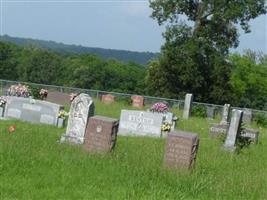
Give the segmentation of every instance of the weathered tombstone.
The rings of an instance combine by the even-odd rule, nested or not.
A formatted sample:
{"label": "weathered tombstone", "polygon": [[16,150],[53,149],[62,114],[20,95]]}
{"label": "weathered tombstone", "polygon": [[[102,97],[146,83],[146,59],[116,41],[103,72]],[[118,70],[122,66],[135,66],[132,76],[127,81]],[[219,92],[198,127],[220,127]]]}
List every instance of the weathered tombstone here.
{"label": "weathered tombstone", "polygon": [[198,134],[181,131],[173,131],[169,133],[168,134],[167,139],[165,147],[164,162],[164,166],[167,168],[175,169],[184,168],[189,169],[193,167],[195,162],[196,157],[199,143],[199,139]]}
{"label": "weathered tombstone", "polygon": [[185,119],[189,119],[191,113],[191,109],[192,105],[193,95],[191,94],[186,94],[184,105],[183,118]]}
{"label": "weathered tombstone", "polygon": [[108,94],[106,95],[102,95],[101,100],[103,103],[108,104],[113,103],[115,100],[115,96],[111,95],[112,94]]}
{"label": "weathered tombstone", "polygon": [[64,107],[60,105],[45,101],[37,100],[29,98],[11,96],[7,98],[7,102],[5,106],[5,110],[4,117],[7,118],[11,118],[18,119],[26,121],[33,123],[39,123],[53,125],[57,125],[59,111],[63,109]]}
{"label": "weathered tombstone", "polygon": [[135,95],[131,97],[132,101],[132,106],[135,107],[143,107],[144,105],[144,97],[142,96]]}
{"label": "weathered tombstone", "polygon": [[84,145],[84,149],[89,152],[105,153],[109,152],[115,147],[119,123],[117,119],[110,118],[101,116],[94,116],[89,119],[88,127],[86,130]]}
{"label": "weathered tombstone", "polygon": [[251,124],[252,122],[252,110],[250,109],[245,108],[243,111],[243,116],[242,120],[244,123]]}
{"label": "weathered tombstone", "polygon": [[84,136],[88,120],[88,118],[94,115],[94,104],[92,98],[87,94],[82,93],[75,98],[74,99],[71,104],[70,112],[67,127],[66,134],[62,135],[60,142],[68,142],[76,144],[83,144],[84,142]]}
{"label": "weathered tombstone", "polygon": [[69,105],[70,103],[70,99],[69,94],[61,92],[55,91],[49,91],[47,95],[46,101],[47,101],[59,104],[65,105]]}
{"label": "weathered tombstone", "polygon": [[211,106],[207,106],[207,117],[210,119],[214,119],[215,115],[215,107]]}
{"label": "weathered tombstone", "polygon": [[252,142],[256,144],[258,143],[259,131],[257,130],[246,128],[243,130],[242,129],[241,136],[242,137],[246,138],[251,142]]}
{"label": "weathered tombstone", "polygon": [[233,111],[232,109],[232,115],[230,125],[228,130],[227,135],[224,146],[224,148],[231,150],[234,150],[237,138],[240,134],[240,128],[242,119],[243,111],[234,109]]}
{"label": "weathered tombstone", "polygon": [[226,135],[229,127],[229,124],[212,124],[210,128],[210,136],[213,138],[215,138]]}
{"label": "weathered tombstone", "polygon": [[147,136],[151,136],[160,137],[161,135],[161,126],[163,122],[163,115],[159,113],[153,113],[144,111],[128,110],[122,110],[121,112],[119,130],[119,134],[122,135],[126,135]]}
{"label": "weathered tombstone", "polygon": [[229,119],[230,115],[229,116],[230,112],[230,104],[225,104],[223,108],[222,120],[221,120],[220,124],[228,124],[229,123]]}

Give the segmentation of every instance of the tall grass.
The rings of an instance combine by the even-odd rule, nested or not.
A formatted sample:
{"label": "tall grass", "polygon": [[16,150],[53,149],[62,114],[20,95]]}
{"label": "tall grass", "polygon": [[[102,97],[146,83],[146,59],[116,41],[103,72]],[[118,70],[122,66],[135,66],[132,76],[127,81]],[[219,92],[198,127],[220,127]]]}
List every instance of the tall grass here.
{"label": "tall grass", "polygon": [[[214,121],[200,118],[192,118],[188,120],[180,119],[176,128],[200,134],[200,145],[195,168],[190,172],[168,171],[162,167],[165,139],[141,137],[119,137],[114,151],[106,155],[90,155],[84,152],[82,146],[69,145],[57,143],[65,129],[42,125],[35,125],[19,121],[0,121],[0,199],[132,199],[267,199],[267,129],[260,129],[260,143],[244,149],[238,155],[221,150],[221,141],[210,139],[208,135],[209,124]],[[107,106],[96,100],[96,114],[119,118],[120,110],[130,108],[127,104],[115,103]],[[7,128],[15,123],[17,130],[9,135]],[[177,115],[182,116],[178,110]]]}

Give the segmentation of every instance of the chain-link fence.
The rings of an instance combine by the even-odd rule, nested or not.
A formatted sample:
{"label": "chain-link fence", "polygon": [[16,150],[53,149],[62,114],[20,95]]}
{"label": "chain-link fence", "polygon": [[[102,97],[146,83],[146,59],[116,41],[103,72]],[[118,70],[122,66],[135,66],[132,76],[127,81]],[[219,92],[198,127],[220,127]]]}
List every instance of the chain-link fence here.
{"label": "chain-link fence", "polygon": [[[135,95],[137,94],[130,94],[124,93],[112,92],[97,90],[85,89],[70,87],[59,86],[53,85],[38,84],[34,83],[23,82],[4,80],[0,79],[0,95],[6,95],[9,87],[12,85],[20,83],[27,85],[32,89],[38,91],[41,89],[47,89],[51,93],[61,94],[65,94],[65,97],[72,93],[85,93],[96,99],[101,99],[102,95],[110,94],[116,97],[116,101],[122,101],[131,102],[131,96]],[[157,102],[163,102],[167,104],[171,108],[182,110],[184,106],[184,100],[180,100],[164,98],[148,96],[144,96],[144,104],[149,106]],[[192,106],[193,113],[194,112],[202,113],[202,115],[206,115],[211,109],[215,115],[222,115],[223,105],[210,104],[206,103],[194,102],[193,101]],[[267,111],[251,109],[253,114],[253,115],[258,114],[265,115],[267,118]],[[245,108],[233,107],[231,108],[243,110]],[[61,104],[59,97],[59,102],[54,102]]]}

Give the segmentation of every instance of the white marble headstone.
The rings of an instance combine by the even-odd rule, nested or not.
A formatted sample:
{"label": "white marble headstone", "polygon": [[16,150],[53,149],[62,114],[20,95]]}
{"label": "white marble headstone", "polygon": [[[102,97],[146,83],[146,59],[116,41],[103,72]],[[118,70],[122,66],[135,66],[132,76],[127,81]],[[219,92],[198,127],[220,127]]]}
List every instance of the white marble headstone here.
{"label": "white marble headstone", "polygon": [[84,137],[88,120],[89,118],[90,117],[94,115],[94,104],[92,98],[88,95],[83,93],[79,95],[72,101],[69,116],[67,127],[66,134],[61,137],[61,142],[68,142],[76,144],[83,144],[84,142]]}
{"label": "white marble headstone", "polygon": [[228,130],[227,135],[224,146],[226,149],[233,150],[235,149],[236,140],[240,133],[241,120],[242,120],[243,111],[234,109],[233,111],[232,109],[232,115],[229,129]]}
{"label": "white marble headstone", "polygon": [[223,108],[222,120],[221,120],[220,124],[227,124],[229,120],[230,106],[231,108],[230,104],[225,104]]}
{"label": "white marble headstone", "polygon": [[183,118],[184,119],[189,119],[191,112],[192,103],[193,99],[193,94],[186,94],[184,105]]}

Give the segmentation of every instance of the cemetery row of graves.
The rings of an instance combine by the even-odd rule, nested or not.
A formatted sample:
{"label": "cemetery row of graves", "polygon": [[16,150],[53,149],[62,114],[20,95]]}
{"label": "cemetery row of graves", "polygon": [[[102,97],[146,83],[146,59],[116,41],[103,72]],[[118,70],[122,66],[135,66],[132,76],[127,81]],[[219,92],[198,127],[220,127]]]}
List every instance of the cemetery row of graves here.
{"label": "cemetery row of graves", "polygon": [[[60,128],[64,126],[66,119],[68,118],[66,132],[60,139],[61,143],[65,142],[83,145],[90,152],[110,152],[115,146],[118,133],[125,136],[133,135],[138,136],[167,137],[164,159],[165,166],[175,168],[182,168],[180,167],[192,168],[195,161],[199,144],[199,137],[197,133],[193,133],[175,130],[175,125],[178,119],[169,109],[167,105],[161,102],[155,103],[151,108],[146,111],[142,110],[121,110],[120,119],[116,119],[105,116],[94,116],[95,110],[93,99],[87,94],[70,94],[71,107],[69,114],[64,110],[64,106],[46,101],[48,91],[42,88],[39,93],[43,100],[36,100],[31,97],[27,86],[19,84],[10,86],[7,92],[8,96],[1,97],[0,115],[1,119],[18,119],[34,123],[54,125]],[[212,123],[210,129],[210,136],[213,138],[224,138],[224,143],[223,148],[227,150],[233,151],[237,148],[254,143],[258,143],[259,133],[258,129],[244,128],[241,123],[252,124],[252,111],[249,109],[239,110],[235,109],[231,110],[230,104],[225,104],[223,110],[222,119],[220,123]],[[193,94],[186,94],[182,119],[188,120],[190,116],[192,108]],[[132,97],[132,106],[142,108],[144,105],[144,97],[136,95]],[[114,96],[109,94],[102,96],[102,102],[109,104],[114,103]],[[214,110],[210,110],[209,115],[214,117]]]}
{"label": "cemetery row of graves", "polygon": [[[37,195],[56,197],[60,194],[66,198],[83,198],[82,194],[86,193],[86,197],[97,198],[110,198],[112,192],[114,199],[139,199],[153,197],[157,199],[219,198],[224,197],[240,199],[245,198],[261,198],[265,196],[264,189],[266,174],[263,170],[266,166],[266,155],[259,153],[265,150],[266,131],[252,122],[253,114],[250,109],[239,110],[231,108],[228,103],[223,106],[222,116],[214,119],[214,110],[209,110],[208,119],[191,117],[192,111],[193,94],[187,94],[182,112],[169,108],[167,104],[160,102],[153,104],[150,108],[144,107],[143,96],[133,96],[131,106],[125,106],[115,101],[112,95],[103,95],[100,101],[94,99],[87,94],[63,94],[69,101],[70,107],[56,103],[56,98],[49,100],[49,91],[43,89],[39,91],[43,99],[34,99],[27,92],[26,86],[20,85],[14,85],[7,90],[6,95],[1,97],[0,112],[0,145],[4,146],[2,171],[6,174],[13,174],[12,169],[16,169],[13,176],[17,177],[18,171],[24,171],[19,176],[23,176],[28,181],[30,176],[39,181],[37,185],[45,185],[51,192],[36,187],[36,193],[24,188],[28,186],[18,178],[13,179],[8,176],[2,176],[7,183],[0,185],[5,196],[14,198],[13,193],[7,192],[13,190],[26,198],[41,197]],[[62,194],[60,186],[68,187],[74,181],[78,190],[71,190]],[[13,165],[25,166],[25,170],[19,169]],[[54,171],[49,178],[43,178],[48,175],[50,170]],[[109,188],[112,184],[119,185],[119,188]],[[27,121],[26,127],[23,133],[23,121]],[[20,186],[14,190],[13,182]],[[36,177],[41,172],[42,178]],[[108,189],[100,189],[103,185]],[[51,180],[56,181],[51,186]],[[55,176],[62,177],[55,180]],[[35,142],[29,141],[28,137]],[[21,156],[25,152],[25,157]],[[54,164],[58,162],[63,164]]]}

